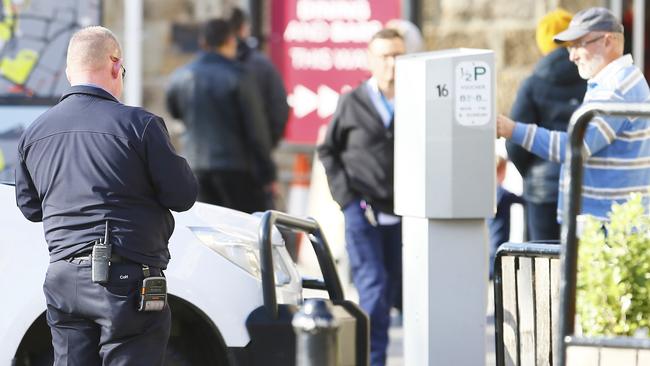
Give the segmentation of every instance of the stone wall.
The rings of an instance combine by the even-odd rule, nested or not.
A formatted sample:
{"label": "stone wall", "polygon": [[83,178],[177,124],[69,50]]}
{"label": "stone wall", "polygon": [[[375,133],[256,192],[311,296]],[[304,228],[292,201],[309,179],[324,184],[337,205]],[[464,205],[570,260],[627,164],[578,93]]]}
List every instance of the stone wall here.
{"label": "stone wall", "polygon": [[[606,0],[422,0],[423,21],[422,29],[429,50],[460,47],[487,48],[496,51],[498,86],[498,110],[502,113],[508,113],[519,84],[530,72],[541,55],[536,46],[534,38],[536,23],[545,13],[559,6],[573,12],[589,6],[606,5]],[[170,73],[177,67],[193,58],[193,53],[183,52],[174,44],[172,31],[175,25],[193,25],[210,17],[220,16],[233,4],[246,5],[247,0],[143,0],[143,106],[166,118],[173,133],[180,127],[168,117],[164,105],[164,91]],[[104,24],[115,32],[124,43],[124,0],[104,0]],[[265,2],[265,15],[270,13],[269,2]],[[268,31],[269,19],[265,19],[264,29]]]}
{"label": "stone wall", "polygon": [[423,0],[423,23],[422,28],[429,50],[463,47],[492,49],[496,52],[497,75],[497,108],[500,113],[508,114],[520,82],[529,75],[541,54],[537,48],[535,40],[536,23],[545,13],[559,7],[575,12],[586,7],[607,5],[601,0]]}
{"label": "stone wall", "polygon": [[[181,128],[179,124],[170,118],[166,111],[164,103],[164,95],[169,76],[173,70],[191,60],[194,56],[194,52],[184,52],[174,43],[173,30],[175,26],[186,26],[191,27],[208,18],[222,16],[231,5],[241,3],[235,0],[143,0],[143,33],[142,38],[143,68],[143,106],[147,109],[164,117],[173,135],[177,135]],[[124,0],[103,0],[103,6],[104,14],[103,18],[104,25],[114,31],[122,43],[126,41],[124,33]]]}

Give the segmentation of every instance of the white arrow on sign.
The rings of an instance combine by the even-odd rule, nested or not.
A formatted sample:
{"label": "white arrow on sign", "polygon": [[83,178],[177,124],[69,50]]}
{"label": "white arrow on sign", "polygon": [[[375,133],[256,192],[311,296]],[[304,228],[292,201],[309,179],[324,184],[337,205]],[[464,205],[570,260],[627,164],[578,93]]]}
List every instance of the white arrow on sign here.
{"label": "white arrow on sign", "polygon": [[288,102],[293,109],[294,113],[296,117],[301,118],[305,116],[315,110],[318,106],[318,95],[302,85],[295,85],[293,92],[288,98]]}
{"label": "white arrow on sign", "polygon": [[318,92],[319,100],[317,113],[319,117],[324,118],[328,117],[334,113],[336,108],[338,99],[339,97],[339,93],[325,85],[320,85],[318,88]]}
{"label": "white arrow on sign", "polygon": [[293,112],[297,118],[301,118],[316,110],[319,117],[321,118],[325,118],[333,114],[336,108],[339,95],[336,91],[325,85],[319,85],[317,93],[304,86],[299,84],[294,87],[292,94],[288,96],[288,103],[293,108]]}

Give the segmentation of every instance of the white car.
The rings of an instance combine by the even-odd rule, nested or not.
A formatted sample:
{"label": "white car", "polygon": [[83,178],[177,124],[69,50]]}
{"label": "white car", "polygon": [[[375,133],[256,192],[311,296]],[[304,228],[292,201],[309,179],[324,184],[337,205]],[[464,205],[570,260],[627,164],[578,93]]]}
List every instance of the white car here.
{"label": "white car", "polygon": [[[339,360],[344,364],[367,364],[367,319],[355,304],[345,301],[329,250],[316,221],[300,219],[272,211],[258,216],[197,202],[188,212],[174,213],[176,226],[169,244],[172,259],[165,273],[168,280],[169,305],[172,311],[172,330],[166,358],[166,365],[292,365],[295,359],[295,337],[289,321],[302,302],[302,280],[284,245],[282,238],[274,224],[309,232],[323,271],[324,281],[305,281],[305,287],[326,289],[335,305],[335,314],[340,320],[339,336],[347,339],[339,340]],[[16,206],[13,186],[0,183],[0,291],[2,295],[0,323],[0,365],[52,365],[51,337],[45,319],[45,299],[42,286],[49,258],[41,224],[31,223],[24,218]]]}

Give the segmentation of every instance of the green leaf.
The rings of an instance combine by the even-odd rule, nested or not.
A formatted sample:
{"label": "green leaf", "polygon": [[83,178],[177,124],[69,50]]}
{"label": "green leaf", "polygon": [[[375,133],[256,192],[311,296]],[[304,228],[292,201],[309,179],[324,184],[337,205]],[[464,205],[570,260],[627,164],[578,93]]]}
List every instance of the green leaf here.
{"label": "green leaf", "polygon": [[586,336],[632,336],[636,333],[647,334],[647,330],[650,325],[650,219],[646,214],[646,209],[643,205],[643,195],[634,193],[626,203],[613,205],[608,222],[602,222],[592,217],[587,217],[579,244],[578,274],[576,307],[578,323]]}

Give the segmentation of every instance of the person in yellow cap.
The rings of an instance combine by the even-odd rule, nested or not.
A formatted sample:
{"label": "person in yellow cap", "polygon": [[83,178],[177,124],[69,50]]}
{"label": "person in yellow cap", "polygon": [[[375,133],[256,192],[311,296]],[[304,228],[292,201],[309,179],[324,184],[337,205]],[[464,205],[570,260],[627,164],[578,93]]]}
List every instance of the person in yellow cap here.
{"label": "person in yellow cap", "polygon": [[[547,14],[539,21],[536,32],[536,40],[539,49],[544,56],[538,62],[531,76],[524,80],[519,89],[510,115],[513,120],[536,125],[552,130],[566,131],[568,122],[575,109],[581,105],[586,89],[586,82],[580,77],[577,67],[570,61],[568,50],[553,41],[555,35],[567,29],[572,19],[572,14],[560,8]],[[527,231],[530,240],[559,240],[560,228],[556,218],[560,164],[546,160],[534,155],[515,143],[508,141],[506,145],[509,157],[520,173],[524,183],[523,196],[525,200]]]}
{"label": "person in yellow cap", "polygon": [[536,42],[539,49],[543,55],[547,55],[558,48],[559,46],[554,40],[554,36],[567,28],[573,17],[571,13],[563,9],[559,8],[543,16],[538,23],[536,30]]}

